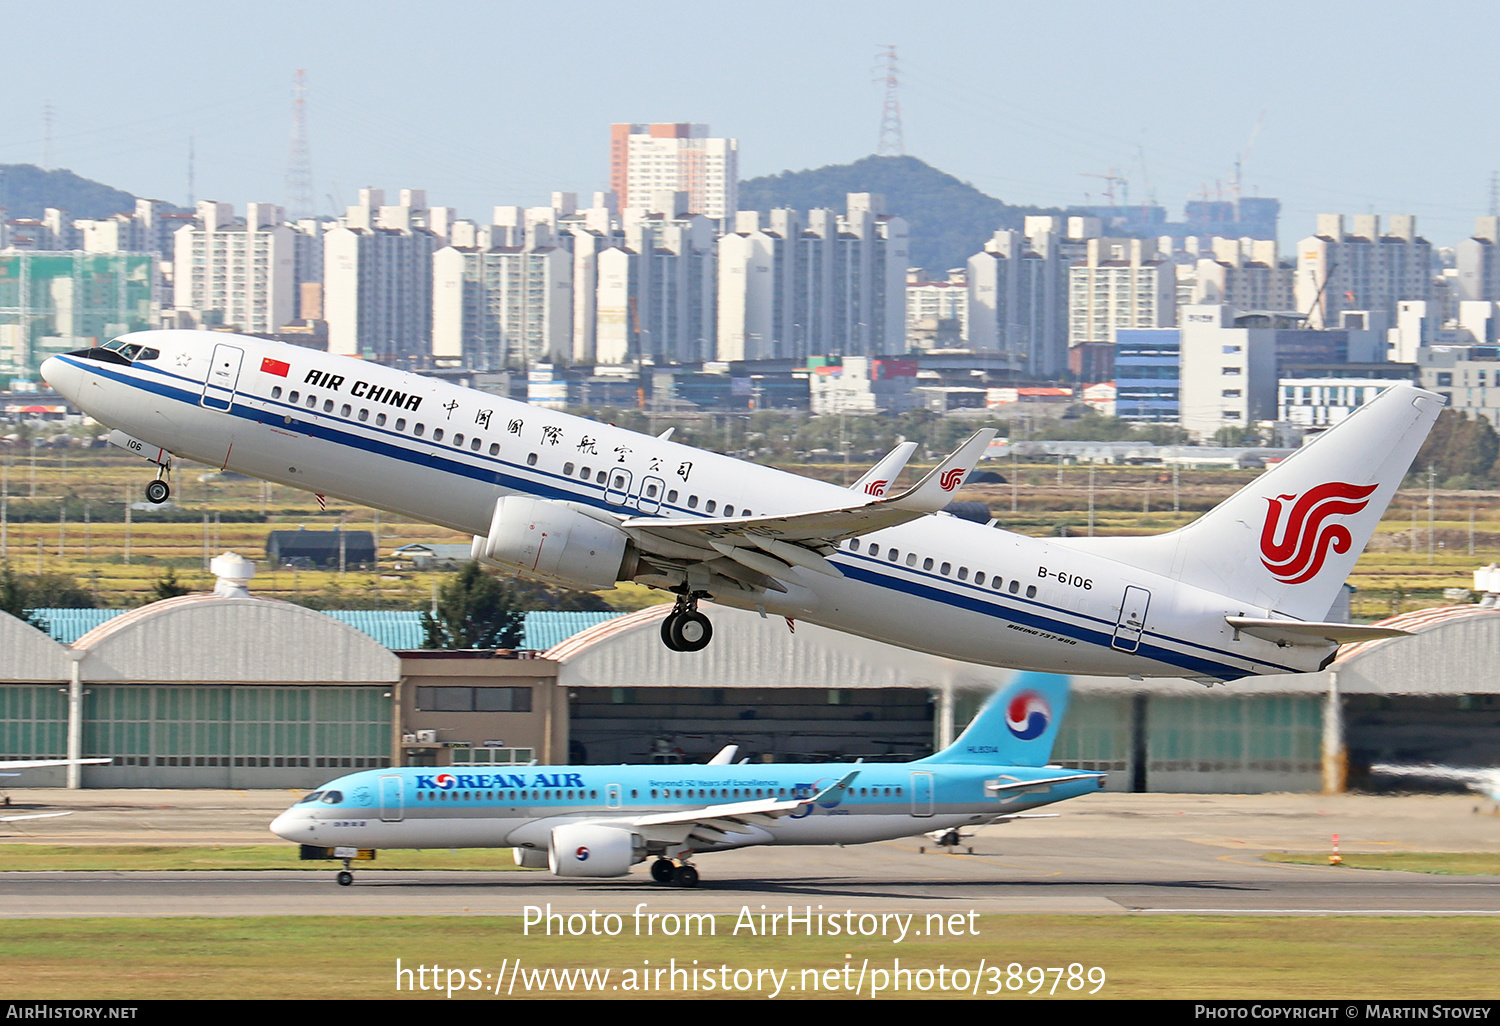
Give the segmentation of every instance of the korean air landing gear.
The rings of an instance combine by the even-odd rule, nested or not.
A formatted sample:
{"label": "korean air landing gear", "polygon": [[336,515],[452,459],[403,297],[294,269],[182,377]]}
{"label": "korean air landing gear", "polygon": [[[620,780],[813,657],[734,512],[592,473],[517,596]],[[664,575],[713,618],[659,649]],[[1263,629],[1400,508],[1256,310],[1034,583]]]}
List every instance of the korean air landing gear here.
{"label": "korean air landing gear", "polygon": [[338,873],[336,879],[339,886],[344,887],[351,886],[354,878],[350,870],[351,860],[344,859],[344,870]]}
{"label": "korean air landing gear", "polygon": [[713,631],[710,620],[697,610],[697,594],[679,597],[673,611],[662,621],[661,636],[664,643],[670,650],[681,652],[698,652],[711,642]]}
{"label": "korean air landing gear", "polygon": [[654,881],[661,884],[690,888],[698,886],[699,876],[696,868],[685,862],[675,863],[669,858],[662,857],[657,859],[651,866],[651,874]]}

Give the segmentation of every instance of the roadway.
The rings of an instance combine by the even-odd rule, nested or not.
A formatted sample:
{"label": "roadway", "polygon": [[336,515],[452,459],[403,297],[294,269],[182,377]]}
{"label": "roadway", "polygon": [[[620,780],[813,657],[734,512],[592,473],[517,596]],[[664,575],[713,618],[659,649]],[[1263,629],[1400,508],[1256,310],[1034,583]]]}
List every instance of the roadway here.
{"label": "roadway", "polygon": [[[928,912],[1120,914],[1129,913],[1500,915],[1500,892],[1494,877],[1457,877],[1270,864],[1258,856],[1272,850],[1327,852],[1337,832],[1343,851],[1500,851],[1500,818],[1491,802],[1467,796],[1131,795],[1094,794],[1056,807],[1060,815],[986,827],[966,842],[973,852],[937,853],[924,837],[845,848],[760,848],[700,857],[701,886],[691,891],[652,885],[642,864],[623,879],[563,882],[544,872],[416,872],[357,869],[354,887],[337,887],[330,869],[242,872],[0,872],[0,917],[178,915],[381,914],[519,915],[525,906],[546,906],[561,912],[633,912],[641,901],[658,912],[786,911]],[[66,791],[10,790],[13,805],[0,814],[71,810],[68,817],[0,823],[0,843],[77,844],[281,844],[264,827],[295,796],[285,791]],[[510,864],[509,851],[496,851],[496,865]]]}

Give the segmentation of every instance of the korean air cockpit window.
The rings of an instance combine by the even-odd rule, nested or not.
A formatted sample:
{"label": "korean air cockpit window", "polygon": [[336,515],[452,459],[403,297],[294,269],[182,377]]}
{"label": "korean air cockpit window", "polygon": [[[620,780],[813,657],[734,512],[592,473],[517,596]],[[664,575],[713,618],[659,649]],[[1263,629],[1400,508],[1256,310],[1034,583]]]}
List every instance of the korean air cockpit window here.
{"label": "korean air cockpit window", "polygon": [[331,790],[324,793],[321,800],[326,804],[338,804],[342,802],[343,798],[342,792],[335,790]]}
{"label": "korean air cockpit window", "polygon": [[324,792],[320,790],[319,791],[315,791],[302,798],[298,804],[304,804],[316,801],[321,798]]}

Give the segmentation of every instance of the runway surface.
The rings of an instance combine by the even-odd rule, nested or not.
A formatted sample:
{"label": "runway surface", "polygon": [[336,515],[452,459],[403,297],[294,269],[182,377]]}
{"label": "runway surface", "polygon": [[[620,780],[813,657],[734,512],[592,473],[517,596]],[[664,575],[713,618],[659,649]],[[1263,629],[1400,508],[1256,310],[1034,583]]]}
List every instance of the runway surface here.
{"label": "runway surface", "polygon": [[[1500,879],[1277,865],[1258,857],[1271,850],[1327,852],[1336,832],[1344,851],[1500,851],[1500,821],[1490,803],[1467,797],[1099,795],[1059,806],[1060,816],[985,827],[965,842],[974,853],[937,853],[923,837],[847,848],[760,848],[699,857],[702,884],[693,891],[653,885],[643,864],[623,879],[563,882],[544,872],[415,872],[356,869],[354,887],[337,887],[331,869],[251,872],[0,872],[0,917],[215,915],[522,915],[527,905],[563,912],[669,912],[812,911],[1124,914],[1135,913],[1271,914],[1500,915]],[[0,843],[125,844],[277,843],[264,824],[296,797],[288,792],[33,791],[13,791],[10,813],[73,810],[68,817],[0,823]],[[510,863],[509,851],[496,851],[496,866]]]}

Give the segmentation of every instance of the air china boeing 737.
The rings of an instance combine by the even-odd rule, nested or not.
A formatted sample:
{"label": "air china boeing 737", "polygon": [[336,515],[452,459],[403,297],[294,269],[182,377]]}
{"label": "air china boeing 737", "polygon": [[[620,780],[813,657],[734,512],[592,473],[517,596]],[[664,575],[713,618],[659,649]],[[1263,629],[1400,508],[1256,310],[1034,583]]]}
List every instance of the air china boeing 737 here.
{"label": "air china boeing 737", "polygon": [[1144,538],[1037,539],[942,514],[994,434],[980,430],[911,487],[891,489],[916,446],[902,444],[849,489],[652,437],[367,362],[251,337],[173,330],[138,333],[46,361],[41,371],[54,388],[113,431],[111,441],[159,466],[147,498],[164,502],[173,460],[185,458],[440,524],[473,535],[473,555],[485,565],[570,587],[597,591],[630,580],[675,593],[675,611],[663,622],[662,639],[674,651],[696,651],[709,643],[712,627],[697,605],[703,599],[821,625],[954,659],[1040,671],[1127,676],[1185,676],[1207,682],[1319,668],[1342,642],[1401,633],[1322,621],[1440,410],[1441,396],[1398,384],[1184,529]]}
{"label": "air china boeing 737", "polygon": [[692,855],[758,845],[816,845],[864,843],[1005,820],[1030,809],[1098,790],[1104,775],[1046,765],[1069,697],[1065,678],[1022,673],[1008,688],[994,696],[953,745],[924,759],[902,764],[813,764],[666,766],[520,766],[477,772],[408,768],[361,771],[326,783],[272,821],[272,832],[304,846],[304,857],[346,859],[338,883],[353,883],[348,867],[359,849],[398,848],[514,847],[516,863],[568,877],[617,877],[650,857],[655,881],[691,887],[699,882]]}

